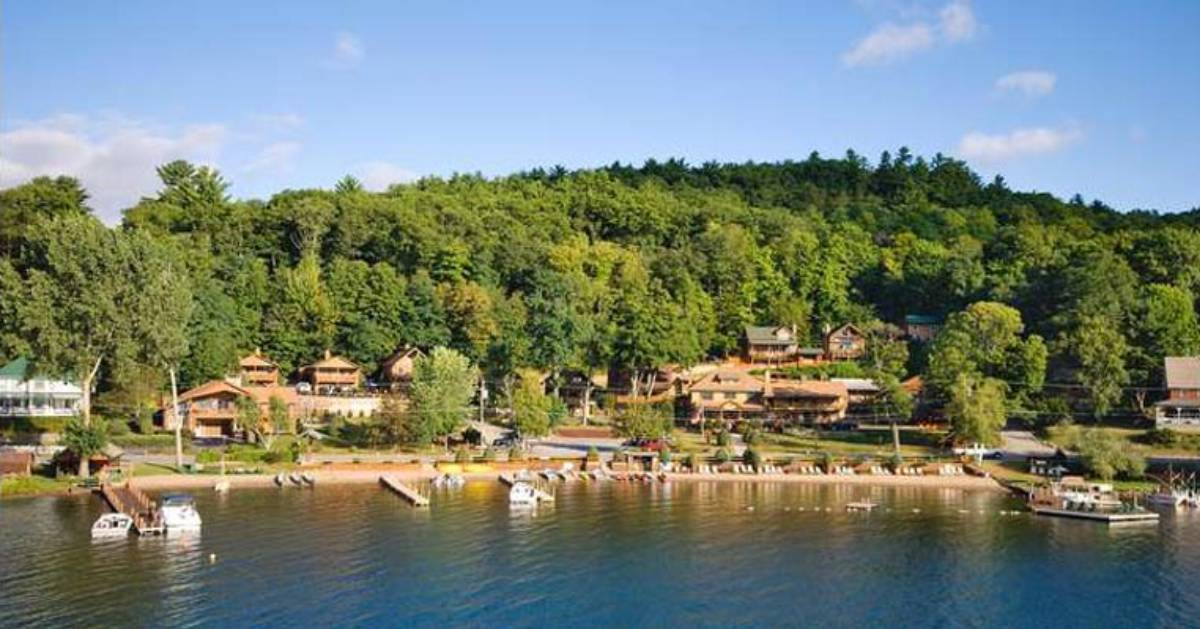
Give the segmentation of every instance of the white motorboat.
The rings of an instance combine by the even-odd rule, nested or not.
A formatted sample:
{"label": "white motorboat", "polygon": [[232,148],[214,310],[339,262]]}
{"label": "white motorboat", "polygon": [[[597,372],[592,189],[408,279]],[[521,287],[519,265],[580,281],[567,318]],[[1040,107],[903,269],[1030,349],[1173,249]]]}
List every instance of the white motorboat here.
{"label": "white motorboat", "polygon": [[215,492],[220,493],[225,493],[229,491],[231,487],[230,481],[226,480],[221,480],[214,484],[213,488]]}
{"label": "white motorboat", "polygon": [[274,482],[277,486],[282,488],[285,484],[286,480],[286,476],[282,473],[278,473],[274,478]]}
{"label": "white motorboat", "polygon": [[122,513],[107,513],[99,517],[93,525],[91,531],[91,537],[98,538],[123,537],[128,535],[131,530],[133,525],[133,521],[131,517]]}
{"label": "white motorboat", "polygon": [[303,486],[303,483],[301,479],[299,474],[295,473],[288,474],[288,480],[290,480],[294,485],[299,486]]}
{"label": "white motorboat", "polygon": [[530,483],[518,481],[514,483],[510,489],[509,496],[510,504],[530,505],[537,504],[538,499],[536,491]]}
{"label": "white motorboat", "polygon": [[315,483],[316,481],[315,476],[309,473],[303,473],[300,477],[305,484],[310,487],[315,487]]}
{"label": "white motorboat", "polygon": [[184,494],[169,494],[163,497],[161,510],[164,525],[168,531],[175,530],[198,530],[201,526],[201,518],[195,508],[194,501],[191,496]]}
{"label": "white motorboat", "polygon": [[433,479],[432,483],[434,487],[445,488],[458,488],[465,485],[465,480],[461,475],[453,474],[444,474]]}

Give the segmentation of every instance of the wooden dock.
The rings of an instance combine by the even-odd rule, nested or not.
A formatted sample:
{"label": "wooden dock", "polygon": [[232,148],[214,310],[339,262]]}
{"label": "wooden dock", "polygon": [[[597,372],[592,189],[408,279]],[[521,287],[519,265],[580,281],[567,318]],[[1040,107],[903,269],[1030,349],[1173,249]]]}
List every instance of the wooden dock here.
{"label": "wooden dock", "polygon": [[394,476],[386,475],[380,477],[380,482],[386,487],[402,497],[415,507],[428,507],[430,503],[429,498],[421,494],[414,488],[407,485]]}
{"label": "wooden dock", "polygon": [[1064,509],[1042,506],[1031,505],[1030,509],[1037,515],[1060,517],[1097,521],[1112,524],[1139,522],[1157,522],[1160,517],[1158,513],[1149,511],[1127,512],[1099,512]]}
{"label": "wooden dock", "polygon": [[122,485],[115,486],[109,483],[101,484],[99,492],[104,499],[114,511],[127,515],[132,519],[135,531],[140,535],[156,535],[163,534],[165,530],[161,512],[157,504],[144,492],[135,488],[128,481]]}

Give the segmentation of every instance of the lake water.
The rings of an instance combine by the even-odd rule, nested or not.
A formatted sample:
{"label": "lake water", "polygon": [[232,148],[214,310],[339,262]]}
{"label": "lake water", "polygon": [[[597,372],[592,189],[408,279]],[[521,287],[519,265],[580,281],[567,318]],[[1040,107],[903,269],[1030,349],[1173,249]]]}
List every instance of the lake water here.
{"label": "lake water", "polygon": [[[201,536],[90,541],[89,526],[103,510],[97,497],[82,495],[0,501],[0,626],[321,626],[325,625],[628,626],[728,625],[881,626],[1196,626],[1200,621],[1200,515],[1181,511],[1156,524],[1120,527],[999,513],[1019,506],[1004,494],[945,490],[736,483],[678,483],[662,486],[575,484],[561,489],[557,504],[532,510],[511,508],[499,483],[479,482],[434,494],[432,508],[418,511],[377,486],[322,486],[314,490],[240,489],[226,495],[196,492],[205,527]],[[843,503],[869,496],[883,505],[875,514],[843,512]]]}

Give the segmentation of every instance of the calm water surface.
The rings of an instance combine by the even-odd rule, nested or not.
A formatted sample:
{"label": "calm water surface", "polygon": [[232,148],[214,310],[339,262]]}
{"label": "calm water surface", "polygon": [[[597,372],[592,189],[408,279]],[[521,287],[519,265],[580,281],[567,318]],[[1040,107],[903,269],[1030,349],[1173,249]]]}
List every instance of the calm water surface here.
{"label": "calm water surface", "polygon": [[[952,490],[718,483],[651,486],[576,484],[560,490],[558,504],[533,510],[510,508],[501,485],[481,482],[435,494],[431,510],[416,510],[376,486],[319,487],[315,490],[242,489],[225,496],[196,492],[205,523],[202,535],[92,542],[88,527],[103,510],[97,499],[86,495],[0,501],[0,626],[319,626],[323,625],[430,626],[653,626],[678,625],[1183,627],[1200,625],[1200,515],[1182,512],[1154,525],[1122,527],[998,513],[1018,506],[1003,494]],[[845,502],[869,496],[889,510],[851,515],[840,508]]]}

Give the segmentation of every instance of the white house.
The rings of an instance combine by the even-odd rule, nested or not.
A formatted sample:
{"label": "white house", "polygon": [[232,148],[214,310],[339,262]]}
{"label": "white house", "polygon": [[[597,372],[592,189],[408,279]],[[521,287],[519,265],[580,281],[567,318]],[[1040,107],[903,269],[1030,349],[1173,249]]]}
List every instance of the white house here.
{"label": "white house", "polygon": [[17,358],[0,367],[0,417],[67,417],[75,415],[79,410],[82,397],[82,388],[74,382],[37,376],[32,373],[29,361],[24,358]]}

